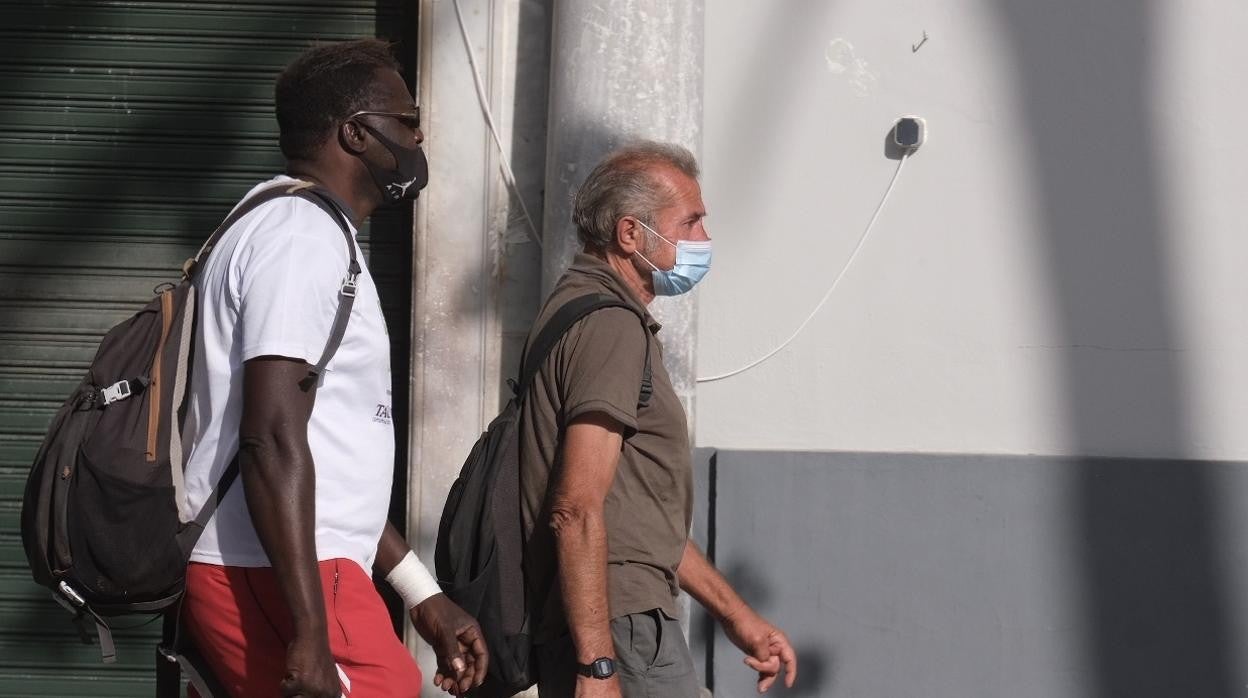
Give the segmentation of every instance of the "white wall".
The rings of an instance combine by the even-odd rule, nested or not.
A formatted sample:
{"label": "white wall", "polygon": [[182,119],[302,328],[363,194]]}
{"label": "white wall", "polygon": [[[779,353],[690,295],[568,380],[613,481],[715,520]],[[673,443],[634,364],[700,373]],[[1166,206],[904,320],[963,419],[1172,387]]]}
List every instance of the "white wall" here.
{"label": "white wall", "polygon": [[885,136],[897,116],[916,113],[927,119],[931,140],[907,162],[895,192],[855,265],[803,335],[774,359],[741,376],[699,386],[696,429],[698,445],[754,449],[1130,455],[1248,460],[1248,274],[1248,229],[1241,214],[1248,142],[1248,97],[1239,67],[1248,64],[1248,4],[1221,0],[1149,2],[1142,0],[949,0],[937,3],[914,0],[711,0],[706,7],[704,190],[716,249],[713,272],[700,288],[698,375],[716,374],[746,363],[783,341],[813,308],[850,252],[897,167],[885,154]]}

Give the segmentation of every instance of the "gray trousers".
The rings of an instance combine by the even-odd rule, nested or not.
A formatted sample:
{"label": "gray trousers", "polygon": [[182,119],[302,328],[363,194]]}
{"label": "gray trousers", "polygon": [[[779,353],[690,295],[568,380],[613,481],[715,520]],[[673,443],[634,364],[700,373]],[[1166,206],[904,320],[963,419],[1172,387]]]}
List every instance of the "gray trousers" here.
{"label": "gray trousers", "polygon": [[[698,698],[699,686],[692,656],[677,620],[669,617],[659,609],[614,618],[610,624],[615,651],[617,672],[624,698]],[[539,646],[536,653],[539,669],[539,695],[543,698],[570,698],[574,696],[577,676],[575,651],[570,636],[566,635],[556,641]]]}

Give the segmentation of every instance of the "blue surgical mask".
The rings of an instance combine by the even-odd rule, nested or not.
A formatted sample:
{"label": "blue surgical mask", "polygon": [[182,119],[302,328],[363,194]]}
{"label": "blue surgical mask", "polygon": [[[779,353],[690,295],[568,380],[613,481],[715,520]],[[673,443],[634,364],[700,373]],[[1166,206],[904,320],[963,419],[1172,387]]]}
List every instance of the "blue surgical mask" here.
{"label": "blue surgical mask", "polygon": [[689,241],[683,240],[673,243],[657,233],[654,229],[639,220],[638,222],[648,231],[667,244],[676,248],[676,258],[674,268],[662,271],[638,251],[637,255],[653,268],[652,277],[655,294],[659,296],[677,296],[688,292],[709,272],[712,254],[712,245],[710,240],[702,241]]}

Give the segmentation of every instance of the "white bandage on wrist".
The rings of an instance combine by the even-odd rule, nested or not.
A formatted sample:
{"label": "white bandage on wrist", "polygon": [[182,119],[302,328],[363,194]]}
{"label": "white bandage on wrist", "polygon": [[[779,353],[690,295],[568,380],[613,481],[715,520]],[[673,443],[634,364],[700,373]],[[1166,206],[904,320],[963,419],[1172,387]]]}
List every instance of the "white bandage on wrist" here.
{"label": "white bandage on wrist", "polygon": [[385,580],[398,594],[404,601],[405,608],[409,610],[436,594],[441,593],[441,589],[435,579],[417,557],[414,552],[409,551],[405,557],[386,575]]}

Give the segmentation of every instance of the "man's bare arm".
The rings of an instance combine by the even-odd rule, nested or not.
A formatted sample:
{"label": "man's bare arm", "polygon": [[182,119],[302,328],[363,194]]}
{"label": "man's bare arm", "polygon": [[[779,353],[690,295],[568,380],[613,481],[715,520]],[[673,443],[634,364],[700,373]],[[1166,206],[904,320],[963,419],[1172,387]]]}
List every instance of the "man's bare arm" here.
{"label": "man's bare arm", "polygon": [[384,578],[411,550],[400,532],[388,521],[384,528],[378,544],[377,553],[374,560],[374,571],[376,575]]}
{"label": "man's bare arm", "polygon": [[287,651],[286,675],[281,688],[284,695],[299,695],[314,698],[338,696],[341,688],[330,650],[315,539],[315,468],[307,438],[307,426],[314,402],[314,388],[305,390],[299,384],[308,374],[306,362],[278,357],[258,357],[244,363],[243,400],[239,453],[240,472],[251,520],[281,587],[293,624],[293,637]]}
{"label": "man's bare arm", "polygon": [[[609,612],[607,594],[607,536],[604,512],[605,500],[614,479],[622,444],[622,429],[619,423],[602,413],[593,412],[577,418],[567,427],[562,447],[561,467],[552,475],[554,481],[551,499],[551,519],[549,523],[554,533],[558,572],[566,613],[578,662],[586,664],[600,657],[614,657],[614,648],[609,626]],[[609,682],[595,680],[594,688],[618,691],[618,682],[613,679]]]}

